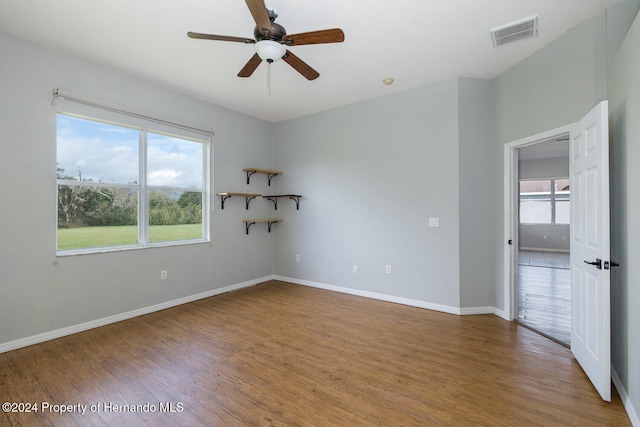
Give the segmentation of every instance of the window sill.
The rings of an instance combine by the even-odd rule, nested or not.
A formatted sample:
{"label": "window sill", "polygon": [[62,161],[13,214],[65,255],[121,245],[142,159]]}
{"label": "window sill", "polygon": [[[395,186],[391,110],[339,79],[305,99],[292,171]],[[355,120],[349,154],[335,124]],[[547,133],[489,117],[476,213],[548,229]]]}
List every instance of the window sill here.
{"label": "window sill", "polygon": [[83,255],[101,254],[126,251],[151,249],[200,244],[209,244],[211,240],[203,239],[196,239],[194,240],[190,240],[169,242],[165,242],[142,245],[137,244],[133,245],[106,247],[80,249],[58,250],[56,252],[56,257],[65,257]]}

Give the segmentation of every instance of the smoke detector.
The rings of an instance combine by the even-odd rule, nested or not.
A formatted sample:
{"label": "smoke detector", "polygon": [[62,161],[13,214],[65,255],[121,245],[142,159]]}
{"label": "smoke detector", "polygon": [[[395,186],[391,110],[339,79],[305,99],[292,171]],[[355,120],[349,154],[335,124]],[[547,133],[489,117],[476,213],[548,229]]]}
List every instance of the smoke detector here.
{"label": "smoke detector", "polygon": [[490,30],[494,47],[537,36],[538,32],[538,23],[537,25],[538,16],[536,15],[497,27]]}

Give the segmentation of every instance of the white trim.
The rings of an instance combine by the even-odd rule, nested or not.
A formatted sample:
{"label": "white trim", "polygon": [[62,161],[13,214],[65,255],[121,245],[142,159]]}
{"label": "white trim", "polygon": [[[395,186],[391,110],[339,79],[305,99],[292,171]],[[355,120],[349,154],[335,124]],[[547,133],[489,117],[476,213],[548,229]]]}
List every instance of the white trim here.
{"label": "white trim", "polygon": [[567,249],[559,249],[543,248],[523,247],[519,247],[520,250],[526,250],[540,252],[554,252],[565,253],[569,253],[571,252]]}
{"label": "white trim", "polygon": [[53,98],[51,104],[55,105],[56,98],[69,101],[95,108],[108,111],[142,120],[147,122],[151,122],[176,129],[207,137],[214,135],[213,129],[202,129],[185,123],[181,123],[176,121],[158,117],[135,111],[132,109],[116,105],[103,100],[94,99],[67,91],[63,91],[58,88],[52,89]]}
{"label": "white trim", "polygon": [[[505,145],[504,152],[504,241],[503,265],[505,285],[503,292],[503,303],[504,311],[507,320],[515,320],[516,304],[513,290],[515,279],[515,272],[513,266],[517,265],[517,250],[515,250],[519,245],[517,227],[515,223],[515,212],[517,212],[517,207],[514,200],[514,186],[518,176],[518,151]],[[511,244],[507,243],[511,240]]]}
{"label": "white trim", "polygon": [[[570,124],[510,142],[504,145],[504,216],[503,221],[504,225],[503,260],[504,281],[503,286],[503,300],[505,319],[514,321],[516,304],[515,297],[515,269],[517,262],[517,229],[518,223],[514,220],[517,209],[514,187],[518,172],[517,155],[517,149],[569,133],[574,124]],[[512,240],[512,245],[507,244],[507,240]]]}
{"label": "white trim", "polygon": [[507,315],[505,311],[499,309],[494,307],[494,314],[498,316],[507,321],[511,321],[514,319],[510,319]]}
{"label": "white trim", "polygon": [[114,323],[173,307],[198,300],[247,287],[253,286],[273,279],[272,275],[216,289],[193,295],[180,298],[162,303],[99,319],[35,335],[0,344],[0,353],[9,351],[65,336]]}
{"label": "white trim", "polygon": [[613,365],[611,365],[611,372],[612,380],[617,391],[633,426],[636,427],[640,427],[640,418],[638,417],[638,413],[635,409],[632,402],[629,398],[628,393],[624,386],[624,385]]}
{"label": "white trim", "polygon": [[273,280],[276,280],[337,292],[364,297],[379,300],[442,312],[457,315],[492,314],[496,314],[504,318],[495,307],[476,307],[462,308],[432,303],[420,300],[411,299],[350,288],[287,277],[275,275]]}
{"label": "white trim", "polygon": [[464,316],[465,315],[470,315],[493,314],[497,314],[497,308],[490,306],[486,306],[484,307],[463,307],[459,308],[459,314]]}

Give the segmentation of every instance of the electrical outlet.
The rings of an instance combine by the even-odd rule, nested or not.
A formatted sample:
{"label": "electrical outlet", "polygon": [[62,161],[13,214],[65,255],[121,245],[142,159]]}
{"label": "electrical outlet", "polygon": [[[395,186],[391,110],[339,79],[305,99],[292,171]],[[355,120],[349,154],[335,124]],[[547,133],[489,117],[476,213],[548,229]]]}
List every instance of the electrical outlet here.
{"label": "electrical outlet", "polygon": [[162,270],[160,273],[160,279],[163,280],[167,280],[167,270]]}
{"label": "electrical outlet", "polygon": [[298,254],[295,255],[295,260],[296,262],[300,262],[300,255]]}
{"label": "electrical outlet", "polygon": [[391,265],[387,265],[386,268],[386,274],[392,274],[392,267]]}
{"label": "electrical outlet", "polygon": [[353,274],[358,274],[358,267],[359,266],[355,265],[353,267]]}

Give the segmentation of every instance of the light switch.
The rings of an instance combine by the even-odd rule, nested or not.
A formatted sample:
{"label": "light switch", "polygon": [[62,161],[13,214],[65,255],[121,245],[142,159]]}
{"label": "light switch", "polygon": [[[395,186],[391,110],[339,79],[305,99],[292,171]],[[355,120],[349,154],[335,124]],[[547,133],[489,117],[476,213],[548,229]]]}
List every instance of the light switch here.
{"label": "light switch", "polygon": [[430,217],[429,220],[429,227],[439,227],[439,218],[437,217]]}

